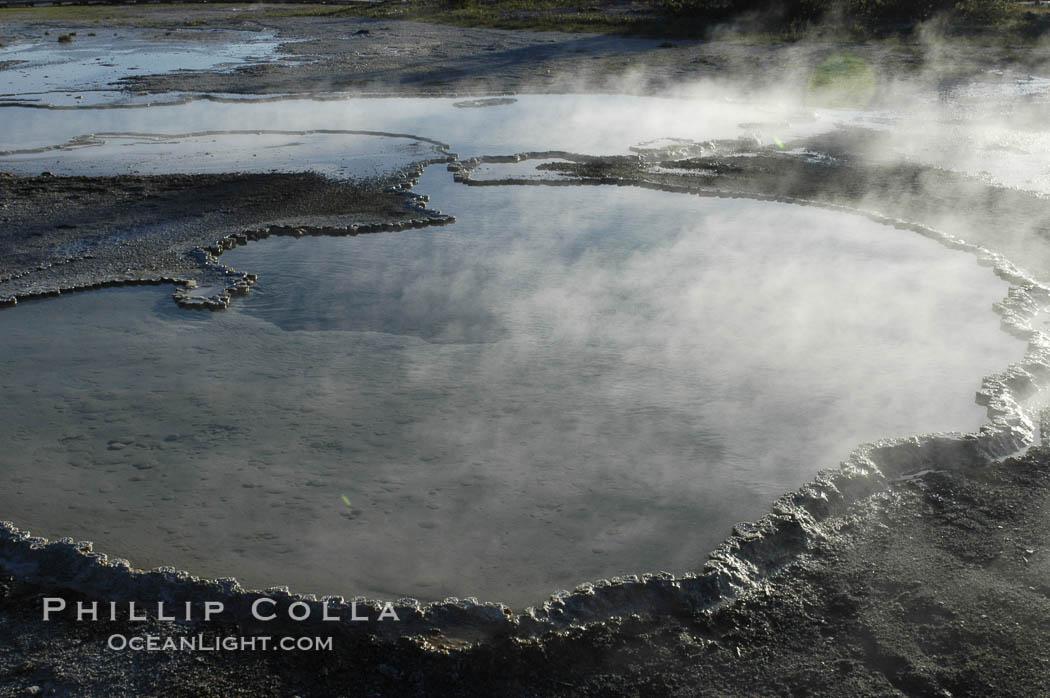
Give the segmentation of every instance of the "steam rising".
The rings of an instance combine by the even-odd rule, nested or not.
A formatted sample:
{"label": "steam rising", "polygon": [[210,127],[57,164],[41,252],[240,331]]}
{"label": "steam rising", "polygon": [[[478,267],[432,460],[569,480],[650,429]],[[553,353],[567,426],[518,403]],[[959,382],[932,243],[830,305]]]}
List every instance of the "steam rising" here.
{"label": "steam rising", "polygon": [[[978,377],[1020,357],[1021,346],[999,330],[991,306],[1007,288],[964,253],[951,252],[927,239],[831,212],[758,202],[725,202],[633,189],[463,188],[430,171],[419,186],[458,214],[456,227],[358,238],[272,241],[227,253],[226,262],[261,272],[258,290],[224,315],[191,316],[141,292],[94,294],[25,306],[0,317],[14,357],[28,357],[68,311],[78,318],[44,356],[60,374],[88,375],[72,385],[52,384],[36,399],[18,377],[34,375],[15,358],[4,378],[11,398],[3,419],[32,441],[15,440],[6,465],[27,479],[9,510],[43,532],[74,530],[145,565],[171,563],[207,574],[232,574],[254,587],[280,583],[315,592],[432,598],[470,594],[525,606],[557,587],[641,569],[694,570],[737,520],[759,517],[777,495],[847,456],[857,442],[906,432],[978,427],[985,414],[972,400]],[[50,447],[42,462],[67,460],[54,487],[78,509],[57,508],[41,498],[26,450],[44,431]],[[68,408],[88,420],[72,427],[63,416]],[[111,313],[112,303],[133,304],[125,313]],[[83,367],[64,366],[65,350]]]}
{"label": "steam rising", "polygon": [[[653,569],[694,570],[735,521],[762,516],[772,499],[838,462],[863,440],[937,430],[976,430],[986,415],[972,400],[981,378],[1020,358],[1022,346],[1001,332],[990,305],[1006,296],[1006,286],[966,254],[849,215],[780,204],[712,201],[631,189],[467,189],[430,170],[418,188],[460,221],[449,229],[348,240],[271,241],[230,253],[223,261],[262,274],[255,294],[223,316],[187,316],[146,291],[106,292],[28,306],[0,315],[7,359],[0,376],[6,398],[0,416],[10,447],[0,458],[15,484],[3,505],[12,518],[43,534],[88,537],[142,565],[176,564],[204,574],[233,574],[254,585],[289,584],[301,591],[430,598],[471,594],[522,605],[587,579]],[[694,142],[746,137],[757,152],[782,141],[790,158],[820,157],[852,167],[910,164],[919,172],[914,180],[882,182],[848,202],[854,208],[894,213],[904,193],[921,188],[932,200],[973,205],[930,207],[925,223],[997,250],[1043,279],[1050,278],[1047,218],[1037,215],[1050,190],[1050,145],[1044,120],[1050,81],[1007,71],[948,81],[945,67],[958,58],[929,31],[920,68],[903,80],[874,65],[878,88],[870,103],[830,110],[805,93],[806,78],[828,49],[808,43],[783,50],[776,85],[690,79],[658,97],[520,95],[516,103],[476,110],[456,110],[448,99],[192,103],[146,109],[47,111],[11,107],[0,110],[2,150],[53,145],[93,132],[177,133],[261,129],[348,129],[414,133],[443,141],[463,156],[541,150],[617,155],[654,138]],[[68,159],[62,151],[0,162],[30,173]],[[604,86],[639,93],[655,79],[639,70]],[[579,73],[556,81],[568,92],[595,83]],[[36,386],[41,360],[66,379]]]}

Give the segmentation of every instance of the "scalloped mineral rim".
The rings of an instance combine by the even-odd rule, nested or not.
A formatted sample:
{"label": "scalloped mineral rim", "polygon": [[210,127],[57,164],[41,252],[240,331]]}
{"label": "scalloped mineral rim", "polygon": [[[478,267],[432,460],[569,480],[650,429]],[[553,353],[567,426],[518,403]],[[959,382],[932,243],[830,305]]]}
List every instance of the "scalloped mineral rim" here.
{"label": "scalloped mineral rim", "polygon": [[[864,216],[875,222],[911,230],[952,248],[970,252],[1012,286],[996,308],[1004,330],[1029,344],[1023,360],[983,379],[977,401],[986,407],[989,422],[976,433],[934,433],[884,440],[859,446],[837,470],[822,471],[815,480],[775,501],[770,513],[753,524],[739,524],[729,538],[712,553],[701,572],[677,576],[667,573],[632,575],[582,584],[572,591],[557,591],[545,602],[518,615],[500,603],[479,603],[474,597],[422,604],[413,599],[402,599],[392,604],[402,622],[385,624],[375,620],[385,603],[361,598],[350,601],[372,621],[340,624],[345,633],[365,633],[390,642],[404,636],[441,635],[473,641],[500,635],[532,636],[596,622],[615,616],[689,613],[712,607],[760,585],[764,577],[774,573],[835,527],[835,517],[860,499],[882,490],[890,479],[932,467],[982,465],[1007,456],[1032,444],[1036,428],[1021,403],[1050,380],[1050,339],[1032,327],[1032,320],[1050,300],[1050,289],[1038,283],[1000,255],[929,227],[869,212],[812,202],[731,192],[697,192],[650,182],[614,182],[710,196],[736,196],[811,205]],[[263,596],[276,599],[279,607],[300,600],[318,607],[323,602],[312,595],[295,595],[280,587],[261,592],[243,589],[234,579],[202,579],[167,567],[145,572],[132,568],[129,562],[93,552],[91,543],[74,543],[71,538],[49,543],[4,521],[0,526],[0,567],[28,581],[72,589],[81,593],[120,602],[149,600],[200,604],[204,600],[223,601],[231,618],[251,624],[250,603]],[[324,597],[337,613],[350,607],[341,597]],[[470,165],[458,169],[457,179],[468,180]],[[530,153],[515,157],[551,157],[551,153]]]}

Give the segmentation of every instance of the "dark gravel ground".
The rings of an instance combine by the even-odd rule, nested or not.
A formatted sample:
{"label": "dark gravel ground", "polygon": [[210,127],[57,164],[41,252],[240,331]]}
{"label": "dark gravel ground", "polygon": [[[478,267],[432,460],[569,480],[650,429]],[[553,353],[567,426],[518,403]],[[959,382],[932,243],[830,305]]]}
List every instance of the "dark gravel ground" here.
{"label": "dark gravel ground", "polygon": [[283,60],[222,71],[189,70],[157,75],[137,75],[122,81],[122,87],[139,92],[161,93],[169,91],[251,94],[297,94],[333,91],[367,94],[430,95],[594,91],[645,93],[701,80],[727,83],[737,90],[766,90],[804,81],[811,70],[830,55],[845,51],[869,61],[879,73],[894,79],[953,80],[994,69],[1039,70],[1050,61],[1047,43],[981,39],[946,41],[934,34],[866,42],[830,39],[816,35],[809,41],[786,41],[764,34],[739,34],[734,26],[718,27],[706,40],[627,37],[598,34],[455,27],[417,22],[338,15],[339,9],[322,5],[239,4],[193,4],[95,8],[5,9],[0,26],[0,45],[38,39],[48,30],[49,38],[63,33],[120,30],[122,36],[176,44],[221,42],[237,31],[270,32],[287,41],[279,51]]}
{"label": "dark gravel ground", "polygon": [[[59,585],[28,584],[12,570],[3,570],[0,604],[0,695],[37,695],[390,696],[813,696],[1046,696],[1050,670],[1050,549],[1046,524],[1050,506],[1050,450],[1035,448],[1022,457],[982,468],[931,462],[929,472],[896,482],[820,524],[820,535],[781,569],[735,600],[698,614],[611,618],[605,623],[545,637],[499,637],[474,646],[418,637],[393,643],[360,636],[338,636],[331,652],[133,652],[106,649],[111,634],[224,637],[256,634],[258,630],[219,623],[41,621],[42,596],[62,596],[72,604],[79,596]],[[99,257],[119,266],[134,261],[188,272],[177,250],[213,238],[214,220],[195,228],[200,215],[220,206],[239,222],[321,213],[381,217],[399,214],[399,197],[300,175],[227,175],[154,177],[0,179],[11,225],[3,235],[5,271],[23,268],[16,255],[55,256],[56,249],[97,239]],[[874,136],[860,131],[846,144],[841,133],[805,145],[839,153],[839,158],[811,161],[769,151],[746,158],[724,157],[755,146],[742,142],[716,144],[719,153],[652,164],[621,158],[595,158],[549,166],[584,182],[655,182],[662,185],[752,195],[805,198],[840,204],[896,202],[911,220],[935,222],[955,208],[961,220],[972,207],[975,231],[996,216],[1006,230],[1025,221],[1034,236],[1045,224],[1044,200],[938,171],[934,179],[906,171],[905,165],[843,165],[843,155]],[[135,231],[146,218],[172,226],[128,245],[101,233],[115,223]]]}
{"label": "dark gravel ground", "polygon": [[[867,211],[944,231],[1018,261],[1029,271],[1043,278],[1050,276],[1050,206],[1040,194],[998,185],[945,169],[928,167],[899,158],[874,160],[862,154],[884,152],[892,136],[884,132],[843,127],[829,133],[784,144],[784,148],[822,156],[797,155],[773,145],[759,146],[747,139],[707,144],[703,154],[665,159],[660,153],[647,154],[644,160],[619,157],[581,159],[577,162],[540,163],[538,169],[558,173],[550,178],[585,183],[650,184],[701,192],[730,192],[734,194],[831,205]],[[471,181],[481,185],[496,183]]]}
{"label": "dark gravel ground", "polygon": [[243,229],[273,224],[294,225],[335,221],[342,225],[391,221],[409,218],[402,196],[383,191],[383,182],[342,182],[307,173],[86,177],[17,177],[0,175],[0,297],[29,297],[119,281],[136,283],[200,278],[201,264],[190,252]]}
{"label": "dark gravel ground", "polygon": [[506,638],[456,651],[427,651],[416,640],[387,645],[365,639],[341,640],[328,652],[134,652],[105,649],[111,634],[176,636],[203,633],[219,636],[241,634],[238,627],[198,623],[41,621],[42,595],[63,595],[71,604],[79,597],[67,591],[23,584],[8,574],[0,578],[0,695],[29,695],[35,685],[42,695],[317,696],[1045,696],[1050,668],[1050,537],[1045,523],[1050,512],[1050,451],[1034,448],[1026,456],[987,467],[958,470],[948,467],[894,483],[823,524],[824,536],[755,590],[726,605],[690,617],[620,618],[569,633],[528,640]]}
{"label": "dark gravel ground", "polygon": [[[216,623],[42,621],[41,599],[54,594],[75,602],[77,595],[57,585],[28,584],[18,569],[0,569],[0,696],[41,695],[86,696],[665,696],[1050,696],[1050,451],[1035,447],[1017,459],[979,468],[936,462],[927,473],[898,482],[820,524],[823,535],[757,588],[720,607],[694,615],[622,618],[546,638],[498,638],[480,645],[440,650],[418,638],[390,644],[367,638],[343,639],[327,652],[131,652],[106,649],[112,633],[233,636],[247,629]],[[312,39],[284,47],[287,55],[309,60],[305,65],[246,67],[233,73],[185,73],[137,78],[127,86],[146,91],[184,90],[262,94],[324,90],[434,94],[615,88],[626,67],[645,71],[629,88],[643,90],[692,78],[749,79],[759,88],[802,70],[841,46],[724,41],[663,43],[641,39],[477,30],[344,18],[266,16],[266,6],[193,8],[196,28],[275,29],[284,37]],[[246,227],[337,218],[345,224],[407,218],[399,197],[369,183],[337,184],[308,175],[233,175],[98,178],[0,177],[0,296],[38,293],[120,279],[191,278],[201,270],[187,252]],[[954,222],[976,240],[1026,254],[1033,267],[1050,271],[1045,200],[906,165],[855,166],[847,156],[878,135],[855,132],[809,145],[837,156],[837,166],[763,152],[743,166],[714,156],[673,161],[661,175],[621,162],[580,163],[563,169],[587,180],[632,180],[846,204],[891,203],[906,218],[935,225]],[[913,46],[886,43],[850,48],[891,69],[919,72],[950,66],[955,75],[997,65],[1039,65],[1046,52],[989,46],[941,47],[936,63]],[[95,26],[90,20],[29,18],[0,25],[0,44],[58,29]],[[189,23],[185,8],[129,8],[126,22],[159,34]]]}

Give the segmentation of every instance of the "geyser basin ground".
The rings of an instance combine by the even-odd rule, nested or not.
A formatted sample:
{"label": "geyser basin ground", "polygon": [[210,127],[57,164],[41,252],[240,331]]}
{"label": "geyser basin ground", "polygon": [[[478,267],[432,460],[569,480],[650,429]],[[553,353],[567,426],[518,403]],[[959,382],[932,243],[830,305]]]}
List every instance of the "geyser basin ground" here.
{"label": "geyser basin ground", "polygon": [[[59,555],[50,579],[31,578],[32,565],[64,546],[5,545],[0,578],[0,675],[11,693],[89,694],[360,695],[644,695],[1040,695],[1045,692],[1050,602],[1046,515],[1050,459],[1045,449],[1033,449],[1021,460],[967,467],[968,459],[952,448],[882,469],[891,479],[840,477],[835,482],[862,486],[801,539],[759,539],[755,545],[774,556],[751,584],[731,589],[718,605],[689,604],[688,580],[668,598],[658,585],[638,585],[623,599],[620,588],[607,588],[606,600],[624,599],[592,615],[573,613],[564,621],[593,622],[590,627],[542,638],[499,638],[446,654],[437,650],[464,636],[445,623],[417,644],[336,639],[337,653],[115,653],[105,646],[110,633],[243,634],[239,623],[203,623],[175,630],[163,622],[100,623],[40,622],[40,596],[80,592],[93,598],[166,599],[174,587],[122,586],[123,569]],[[871,177],[857,166],[865,153],[880,155],[898,147],[906,158],[924,150],[922,162],[1023,180],[1046,161],[1025,135],[983,148],[944,121],[972,118],[947,104],[943,119],[909,121],[918,140],[886,132],[885,146],[831,139],[829,148],[793,142],[771,118],[766,135],[829,157],[798,167],[777,166],[779,154],[767,152],[713,187],[840,203],[931,226],[998,251],[1037,274],[1045,270],[1043,203],[1011,191],[1007,197],[927,167],[892,168]],[[536,43],[537,36],[393,23],[371,23],[372,38],[296,44],[314,54],[341,43],[351,59],[302,67],[146,78],[138,83],[216,92],[327,89],[352,84],[361,75],[403,90],[462,91],[480,75],[494,92],[534,83],[548,71],[579,86],[588,66],[608,63],[585,53],[566,61],[537,60],[536,52],[492,53],[496,40]],[[671,49],[652,47],[676,82],[708,76],[757,91],[761,82],[778,85],[810,55],[820,61],[835,48],[824,42],[749,42],[734,49],[716,41]],[[107,205],[113,182],[17,179],[17,186],[3,188],[5,231],[41,242],[55,241],[54,225],[73,222],[78,228],[59,231],[64,238],[91,236],[84,219],[102,219]],[[920,45],[906,41],[846,47],[865,56],[896,51],[899,61],[880,64],[894,81],[906,65],[950,72],[953,86],[968,66],[987,67],[988,44]],[[196,127],[149,108],[160,124],[144,128],[88,126],[86,112],[71,113],[69,135],[59,136],[48,115],[33,138],[44,145],[93,131],[134,130],[168,133],[249,126],[239,120]],[[212,178],[213,192],[180,208],[148,195],[164,182],[134,180],[147,194],[135,197],[136,212],[160,203],[153,216],[198,214],[240,182],[280,187],[295,177]],[[262,212],[222,202],[230,227],[211,216],[196,221],[203,234],[190,245],[209,245],[228,231],[280,223],[281,205]],[[266,15],[271,7],[151,6],[122,9],[154,19],[160,11],[182,24],[186,12]],[[267,20],[309,38],[358,28],[345,20],[322,18]],[[623,52],[625,41],[561,36],[563,49],[607,46],[617,64],[643,65],[647,54]],[[387,45],[396,35],[400,43],[395,66],[376,76],[376,59],[355,50],[367,43]],[[42,113],[8,110],[1,131],[25,148],[24,131]],[[956,168],[928,146],[942,132],[977,166]],[[26,201],[6,194],[24,187],[35,188],[55,203],[34,217]],[[133,236],[126,215],[112,225],[140,260],[156,253]],[[537,146],[499,141],[477,154],[558,146],[537,128]],[[1010,44],[1008,52],[1041,64],[1046,52]],[[463,143],[429,127],[410,131],[446,140],[468,155]],[[1048,297],[1014,288],[1014,307]],[[318,128],[370,128],[320,117]],[[820,508],[821,485],[806,485],[813,511]],[[697,138],[690,129],[667,129],[655,136]],[[191,600],[211,598],[212,589],[200,585],[187,593]],[[446,56],[465,47],[474,59],[450,63]],[[109,258],[119,274],[128,268],[119,250]],[[920,467],[934,470],[904,480],[892,478]],[[746,568],[746,549],[724,562]],[[1045,106],[1037,105],[1031,123],[1045,125]],[[259,128],[311,128],[264,120]],[[421,82],[421,71],[452,83]],[[69,274],[35,279],[36,283],[57,283]],[[62,93],[44,98],[58,103],[75,99]],[[705,167],[722,156],[716,151],[697,164]],[[114,311],[150,309],[123,302]],[[4,22],[0,38],[7,45],[11,24]],[[1018,288],[1026,281],[1003,273]],[[97,259],[81,263],[105,270]],[[703,131],[705,119],[688,122]]]}
{"label": "geyser basin ground", "polygon": [[121,80],[135,77],[193,70],[217,70],[232,72],[237,67],[279,63],[277,52],[282,43],[271,33],[182,29],[176,32],[125,27],[117,31],[69,30],[68,42],[56,41],[66,31],[56,31],[45,37],[22,37],[13,44],[0,45],[0,63],[9,63],[8,70],[0,70],[0,101],[69,105],[128,103],[140,101],[122,89]]}
{"label": "geyser basin ground", "polygon": [[981,378],[1019,359],[1024,345],[1001,332],[991,305],[1006,296],[1006,285],[970,256],[916,235],[840,213],[747,200],[716,200],[629,188],[463,187],[431,169],[417,188],[458,218],[457,226],[342,239],[270,240],[225,253],[223,262],[261,275],[255,292],[223,314],[186,314],[154,290],[103,291],[25,305],[0,314],[5,346],[0,413],[7,447],[0,459],[13,484],[0,499],[5,516],[40,535],[95,540],[98,549],[130,558],[136,566],[172,565],[208,576],[233,575],[249,586],[290,585],[295,591],[425,599],[472,595],[521,607],[585,580],[658,569],[695,570],[735,522],[763,516],[771,500],[835,464],[861,441],[924,431],[977,429],[986,415],[972,400]]}

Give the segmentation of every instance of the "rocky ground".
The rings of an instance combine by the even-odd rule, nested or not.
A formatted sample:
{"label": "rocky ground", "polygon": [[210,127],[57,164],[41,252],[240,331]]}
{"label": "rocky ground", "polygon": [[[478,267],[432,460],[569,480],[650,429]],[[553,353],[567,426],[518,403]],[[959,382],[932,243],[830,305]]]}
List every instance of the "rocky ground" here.
{"label": "rocky ground", "polygon": [[[512,632],[475,644],[341,635],[331,652],[131,652],[106,649],[111,634],[238,635],[250,630],[228,622],[42,621],[42,597],[91,600],[61,581],[29,582],[19,569],[0,566],[0,695],[375,696],[630,696],[673,695],[1042,696],[1050,690],[1050,451],[1035,447],[1018,458],[983,467],[932,461],[922,474],[894,481],[825,521],[805,549],[751,589],[712,608],[653,617],[616,617],[592,626],[540,637]],[[201,28],[270,29],[300,41],[282,49],[307,63],[137,78],[127,86],[146,91],[183,90],[264,94],[326,90],[436,94],[616,87],[626,68],[645,67],[645,76],[628,87],[642,90],[696,76],[773,82],[839,47],[766,45],[730,40],[701,43],[455,28],[343,17],[282,16],[271,6],[168,8],[120,8],[120,17],[105,19],[183,40]],[[270,226],[372,225],[413,217],[402,196],[375,182],[334,183],[308,174],[0,178],[0,295],[28,297],[103,283],[192,279],[204,272],[192,253],[243,229]],[[654,161],[586,160],[556,166],[582,183],[619,182],[858,205],[881,199],[910,220],[936,225],[952,219],[989,243],[1026,245],[998,232],[1019,223],[1034,234],[1047,230],[1045,200],[902,164],[850,167],[847,153],[869,147],[878,134],[856,132],[849,143],[788,144],[835,155],[836,166],[765,150],[746,160],[723,158],[728,149]],[[97,25],[96,19],[23,13],[0,27],[0,42]],[[989,65],[1037,65],[1043,55],[986,46],[955,50],[957,72]],[[854,48],[890,66],[922,72],[934,62],[915,46],[884,44]],[[784,56],[802,57],[788,68]]]}
{"label": "rocky ground", "polygon": [[984,39],[945,41],[934,32],[908,41],[893,39],[864,43],[838,40],[786,41],[763,34],[738,34],[732,26],[716,30],[707,40],[627,37],[613,35],[469,28],[354,16],[336,7],[268,4],[244,5],[187,5],[86,8],[81,12],[58,8],[1,10],[0,46],[39,37],[114,28],[139,31],[141,37],[164,42],[217,42],[229,31],[273,32],[286,41],[279,53],[286,61],[238,68],[233,72],[191,71],[139,76],[123,81],[126,88],[142,92],[188,91],[209,93],[278,94],[336,91],[371,94],[430,95],[584,91],[643,92],[678,86],[699,80],[726,81],[738,89],[761,90],[799,80],[829,55],[846,50],[871,62],[888,75],[946,81],[1000,67],[1024,71],[1046,64],[1049,55],[1040,43],[995,42]]}
{"label": "rocky ground", "polygon": [[291,174],[258,174],[85,177],[19,177],[0,175],[0,304],[5,305],[66,292],[116,284],[188,283],[192,286],[211,283],[228,275],[205,256],[208,250],[221,254],[225,239],[253,229],[273,227],[289,228],[289,234],[333,225],[374,227],[413,219],[405,196],[387,190],[387,182],[339,182],[309,173]]}
{"label": "rocky ground", "polygon": [[929,167],[900,158],[872,159],[865,154],[887,151],[894,134],[865,128],[841,127],[832,132],[782,143],[764,145],[751,138],[637,150],[634,156],[597,157],[570,153],[522,153],[509,159],[541,161],[535,169],[549,176],[490,179],[474,176],[474,169],[485,162],[506,162],[507,156],[496,156],[457,163],[457,180],[472,186],[520,185],[524,186],[609,185],[646,186],[705,195],[732,195],[838,207],[875,214],[947,232],[1022,262],[1026,269],[1039,275],[1050,274],[1050,210],[1044,196],[944,169]]}
{"label": "rocky ground", "polygon": [[338,639],[332,652],[116,652],[105,648],[111,634],[238,635],[241,629],[219,623],[175,625],[161,622],[41,622],[43,595],[79,598],[63,588],[28,585],[7,574],[0,578],[0,695],[346,696],[831,696],[1043,696],[1050,673],[1050,538],[1045,523],[1050,507],[1050,452],[1034,448],[1025,456],[988,467],[938,469],[892,483],[885,491],[862,500],[827,525],[828,534],[754,590],[722,606],[695,614],[649,618],[617,618],[585,629],[527,639],[505,637],[457,651],[434,652],[411,640],[388,644],[364,638]]}

